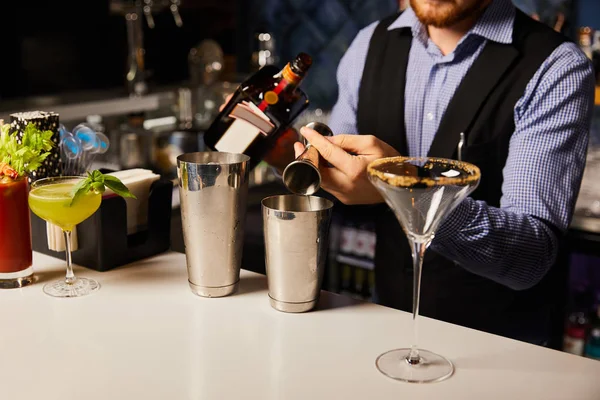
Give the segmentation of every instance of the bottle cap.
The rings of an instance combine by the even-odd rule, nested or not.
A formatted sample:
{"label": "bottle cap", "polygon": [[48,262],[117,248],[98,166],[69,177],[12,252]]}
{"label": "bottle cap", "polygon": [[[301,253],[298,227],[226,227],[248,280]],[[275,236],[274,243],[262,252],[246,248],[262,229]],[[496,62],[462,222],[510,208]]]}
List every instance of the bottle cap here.
{"label": "bottle cap", "polygon": [[299,75],[304,75],[312,65],[312,58],[308,54],[301,52],[296,57],[290,64],[290,66],[293,72]]}

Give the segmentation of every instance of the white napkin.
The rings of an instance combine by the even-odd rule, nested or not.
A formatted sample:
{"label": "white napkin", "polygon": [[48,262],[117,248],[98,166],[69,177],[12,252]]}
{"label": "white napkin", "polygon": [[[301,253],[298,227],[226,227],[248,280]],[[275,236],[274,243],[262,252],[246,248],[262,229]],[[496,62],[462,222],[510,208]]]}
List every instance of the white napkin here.
{"label": "white napkin", "polygon": [[[59,252],[65,251],[65,243],[64,236],[63,232],[61,228],[53,224],[46,222],[47,240],[49,250]],[[71,233],[71,250],[72,252],[78,249],[77,231],[75,226]]]}
{"label": "white napkin", "polygon": [[[110,174],[120,179],[138,199],[125,198],[127,210],[127,231],[128,235],[143,230],[147,227],[148,207],[149,192],[152,183],[161,177],[150,170],[142,169],[134,169],[119,171]],[[107,189],[102,197],[108,197],[116,195],[111,190]]]}

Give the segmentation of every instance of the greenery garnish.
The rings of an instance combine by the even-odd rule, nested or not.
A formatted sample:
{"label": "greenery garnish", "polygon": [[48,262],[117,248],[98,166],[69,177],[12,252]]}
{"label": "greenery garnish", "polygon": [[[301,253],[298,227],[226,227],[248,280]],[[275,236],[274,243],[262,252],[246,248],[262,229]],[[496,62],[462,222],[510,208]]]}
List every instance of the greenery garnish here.
{"label": "greenery garnish", "polygon": [[72,192],[72,197],[70,205],[74,204],[79,199],[90,191],[100,194],[104,192],[106,188],[108,188],[121,197],[125,197],[137,199],[122,182],[117,178],[111,175],[103,175],[100,171],[96,170],[92,172],[87,172],[88,177],[79,182],[74,188]]}
{"label": "greenery garnish", "polygon": [[53,131],[40,131],[34,124],[29,123],[24,130],[21,143],[18,143],[16,131],[11,134],[9,124],[2,125],[0,136],[0,163],[15,171],[18,176],[37,170],[48,156],[50,151],[54,145],[52,141]]}

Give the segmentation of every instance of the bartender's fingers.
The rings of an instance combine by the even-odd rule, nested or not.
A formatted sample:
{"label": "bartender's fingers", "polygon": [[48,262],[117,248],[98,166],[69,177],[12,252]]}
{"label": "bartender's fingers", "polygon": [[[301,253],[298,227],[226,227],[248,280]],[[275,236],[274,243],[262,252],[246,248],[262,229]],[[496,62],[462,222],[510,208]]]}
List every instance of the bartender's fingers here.
{"label": "bartender's fingers", "polygon": [[305,150],[305,146],[301,143],[299,142],[295,142],[294,145],[295,156],[296,158],[301,155],[304,150]]}
{"label": "bartender's fingers", "polygon": [[321,180],[321,187],[327,191],[334,194],[337,198],[339,193],[343,193],[350,190],[352,182],[350,178],[343,172],[335,168],[320,168]]}
{"label": "bartender's fingers", "polygon": [[331,142],[348,152],[358,155],[375,155],[379,157],[384,156],[390,156],[399,155],[397,151],[391,146],[372,135],[352,135],[343,134],[326,138]]}
{"label": "bartender's fingers", "polygon": [[353,156],[312,129],[303,126],[299,132],[307,139],[309,143],[316,148],[324,159],[328,161],[334,166],[340,170],[343,171],[347,170],[353,163]]}

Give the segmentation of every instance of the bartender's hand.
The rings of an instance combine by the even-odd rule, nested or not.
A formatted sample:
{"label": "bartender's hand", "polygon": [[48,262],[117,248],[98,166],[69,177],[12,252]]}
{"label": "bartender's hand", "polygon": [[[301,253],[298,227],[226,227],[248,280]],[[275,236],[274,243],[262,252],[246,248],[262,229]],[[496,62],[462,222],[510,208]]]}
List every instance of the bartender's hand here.
{"label": "bartender's hand", "polygon": [[[299,136],[296,130],[292,128],[289,128],[279,136],[271,150],[265,155],[264,160],[266,162],[277,170],[281,176],[286,166],[295,159],[294,152],[294,143],[298,140]],[[224,103],[220,106],[219,111],[222,111],[225,106],[233,96],[233,94],[229,94],[226,98]]]}
{"label": "bartender's hand", "polygon": [[[367,175],[367,167],[369,163],[379,158],[396,156],[400,155],[394,148],[373,136],[369,135],[339,135],[331,137],[324,137],[310,128],[303,127],[300,132],[314,147],[318,149],[323,158],[329,162],[333,167],[321,166],[320,171],[322,178],[321,187],[333,195],[345,204],[373,204],[383,202],[383,198],[370,182]],[[304,146],[298,142],[294,145],[296,157],[304,150]]]}

